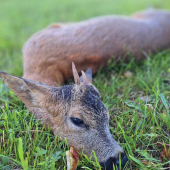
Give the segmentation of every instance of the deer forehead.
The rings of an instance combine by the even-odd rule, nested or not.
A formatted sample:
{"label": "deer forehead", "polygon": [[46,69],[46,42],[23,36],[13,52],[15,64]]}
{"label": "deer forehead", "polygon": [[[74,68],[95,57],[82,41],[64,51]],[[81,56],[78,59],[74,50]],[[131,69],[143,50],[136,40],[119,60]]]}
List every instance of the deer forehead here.
{"label": "deer forehead", "polygon": [[58,91],[54,91],[55,93],[56,102],[58,100],[60,104],[59,105],[63,108],[63,112],[68,112],[62,114],[69,114],[69,116],[85,119],[88,117],[88,119],[103,119],[103,117],[107,116],[108,118],[108,112],[104,104],[102,103],[99,92],[97,90],[93,85],[84,85],[83,83],[80,85],[69,85],[61,87],[62,88]]}
{"label": "deer forehead", "polygon": [[[76,87],[76,90],[77,95],[73,94],[73,99],[71,103],[71,106],[69,114],[74,117],[83,118],[81,119],[87,120],[92,122],[92,121],[97,123],[97,120],[103,121],[103,119],[108,119],[108,113],[107,109],[101,100],[100,96],[98,92],[94,86],[90,85],[87,85],[80,87]],[[81,90],[81,94],[80,92]],[[78,88],[78,91],[77,89]]]}

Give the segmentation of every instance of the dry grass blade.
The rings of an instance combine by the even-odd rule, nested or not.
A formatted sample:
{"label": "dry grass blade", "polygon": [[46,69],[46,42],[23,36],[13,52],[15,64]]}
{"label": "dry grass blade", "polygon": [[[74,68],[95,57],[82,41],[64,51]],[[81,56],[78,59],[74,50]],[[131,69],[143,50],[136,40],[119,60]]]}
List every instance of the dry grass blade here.
{"label": "dry grass blade", "polygon": [[73,146],[72,147],[71,145],[70,150],[66,151],[67,165],[67,170],[75,170],[79,161],[80,154],[75,150]]}

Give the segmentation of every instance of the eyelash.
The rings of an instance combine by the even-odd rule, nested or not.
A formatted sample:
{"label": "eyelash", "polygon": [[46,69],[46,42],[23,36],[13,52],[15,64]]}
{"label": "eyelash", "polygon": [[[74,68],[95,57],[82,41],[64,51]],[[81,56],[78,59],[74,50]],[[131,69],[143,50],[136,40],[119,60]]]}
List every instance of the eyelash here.
{"label": "eyelash", "polygon": [[70,118],[72,123],[77,126],[80,127],[84,128],[85,126],[84,122],[80,119],[75,117],[72,117]]}

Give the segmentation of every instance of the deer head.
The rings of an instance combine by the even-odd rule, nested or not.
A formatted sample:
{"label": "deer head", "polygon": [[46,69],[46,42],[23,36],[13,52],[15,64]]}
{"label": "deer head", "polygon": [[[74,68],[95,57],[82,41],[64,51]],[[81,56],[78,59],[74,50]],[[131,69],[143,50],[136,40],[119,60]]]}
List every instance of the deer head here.
{"label": "deer head", "polygon": [[29,111],[34,113],[36,119],[41,119],[43,123],[51,128],[55,136],[60,135],[62,139],[67,138],[68,144],[74,146],[77,150],[81,151],[83,149],[84,153],[89,156],[94,149],[100,164],[108,170],[112,170],[114,163],[119,169],[119,154],[121,154],[121,167],[124,167],[127,161],[127,158],[124,153],[123,149],[113,138],[109,130],[109,115],[108,111],[106,107],[102,102],[98,91],[92,84],[92,79],[90,69],[86,73],[82,72],[82,76],[83,77],[79,78],[77,71],[74,64],[72,66],[75,83],[74,85],[69,85],[63,86],[58,88],[49,86],[41,83],[16,77],[0,71],[0,76],[5,83],[25,104]]}

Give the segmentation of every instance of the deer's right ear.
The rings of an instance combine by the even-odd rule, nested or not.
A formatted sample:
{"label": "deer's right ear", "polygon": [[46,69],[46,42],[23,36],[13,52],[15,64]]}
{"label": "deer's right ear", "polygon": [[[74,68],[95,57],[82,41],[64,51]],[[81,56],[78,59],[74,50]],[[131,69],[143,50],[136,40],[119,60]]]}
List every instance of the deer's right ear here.
{"label": "deer's right ear", "polygon": [[34,107],[38,107],[39,106],[41,101],[44,100],[45,96],[52,94],[52,87],[50,86],[44,85],[44,84],[29,80],[24,79],[10,75],[4,72],[0,72],[0,76],[5,83],[9,88],[10,89],[16,94],[18,98],[28,106]]}

